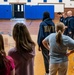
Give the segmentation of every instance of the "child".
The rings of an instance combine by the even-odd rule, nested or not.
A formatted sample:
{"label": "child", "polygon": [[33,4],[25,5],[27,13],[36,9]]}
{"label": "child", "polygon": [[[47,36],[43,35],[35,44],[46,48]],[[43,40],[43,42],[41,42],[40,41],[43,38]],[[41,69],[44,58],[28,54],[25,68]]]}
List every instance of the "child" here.
{"label": "child", "polygon": [[22,23],[16,23],[13,29],[13,38],[15,42],[16,46],[15,44],[15,47],[10,50],[8,54],[14,59],[15,65],[15,74],[18,75],[34,75],[34,71],[33,67],[34,63],[35,49],[35,44],[32,40],[30,36],[29,32],[26,26],[27,25],[25,25]]}
{"label": "child", "polygon": [[10,56],[6,56],[6,54],[4,50],[4,46],[3,37],[0,33],[0,75],[15,75],[15,68],[14,70],[15,66],[13,60]]}
{"label": "child", "polygon": [[46,11],[46,12],[43,13],[43,18],[41,23],[40,23],[38,35],[37,41],[38,45],[38,50],[41,51],[42,51],[42,53],[44,61],[45,71],[45,75],[49,75],[49,54],[48,56],[49,52],[44,46],[43,47],[42,41],[44,38],[50,34],[55,32],[55,27],[54,23],[50,17],[50,13]]}

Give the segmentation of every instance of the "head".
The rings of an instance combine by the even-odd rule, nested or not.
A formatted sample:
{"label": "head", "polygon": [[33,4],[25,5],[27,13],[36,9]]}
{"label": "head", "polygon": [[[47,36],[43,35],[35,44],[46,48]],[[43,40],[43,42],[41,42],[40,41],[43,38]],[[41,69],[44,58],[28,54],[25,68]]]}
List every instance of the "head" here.
{"label": "head", "polygon": [[65,12],[61,15],[65,18],[67,17],[67,16],[66,12]]}
{"label": "head", "polygon": [[43,15],[43,21],[48,18],[50,18],[50,13],[48,12],[44,12]]}
{"label": "head", "polygon": [[60,12],[57,13],[59,18],[62,17],[62,13]]}
{"label": "head", "polygon": [[71,17],[72,15],[72,11],[68,11],[67,14],[68,17]]}
{"label": "head", "polygon": [[14,39],[16,43],[16,47],[19,52],[25,51],[29,51],[33,49],[31,49],[33,44],[34,45],[35,45],[31,38],[28,30],[25,24],[21,23],[16,23],[13,28],[13,39]]}
{"label": "head", "polygon": [[55,29],[57,33],[56,37],[56,41],[58,44],[59,45],[63,44],[62,43],[62,34],[63,34],[65,29],[65,25],[63,23],[59,22],[60,23],[56,24]]}

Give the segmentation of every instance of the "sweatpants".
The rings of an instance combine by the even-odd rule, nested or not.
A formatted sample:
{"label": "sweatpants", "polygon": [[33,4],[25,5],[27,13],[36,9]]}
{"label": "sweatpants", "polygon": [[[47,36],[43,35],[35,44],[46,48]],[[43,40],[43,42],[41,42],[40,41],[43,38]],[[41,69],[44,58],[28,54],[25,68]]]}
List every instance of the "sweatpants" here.
{"label": "sweatpants", "polygon": [[44,60],[44,64],[46,73],[49,73],[49,50],[47,50],[43,45],[41,46],[43,58]]}

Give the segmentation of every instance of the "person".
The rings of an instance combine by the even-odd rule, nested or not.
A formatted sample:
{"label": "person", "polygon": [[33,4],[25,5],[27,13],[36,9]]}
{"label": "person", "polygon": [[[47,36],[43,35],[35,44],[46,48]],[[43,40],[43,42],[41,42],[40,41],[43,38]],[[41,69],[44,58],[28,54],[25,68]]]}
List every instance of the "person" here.
{"label": "person", "polygon": [[48,75],[49,73],[49,54],[48,56],[49,52],[44,46],[43,47],[42,41],[45,37],[54,32],[55,32],[55,30],[54,26],[55,28],[54,23],[50,17],[50,13],[46,11],[46,12],[43,13],[43,18],[41,23],[40,23],[38,35],[37,41],[38,45],[38,50],[41,51],[42,49],[42,53],[44,61],[45,70],[46,74],[44,75]]}
{"label": "person", "polygon": [[62,12],[58,12],[57,14],[59,18],[59,22],[63,22],[64,17],[63,19],[63,13]]}
{"label": "person", "polygon": [[8,53],[8,55],[9,55],[14,59],[15,67],[15,75],[34,75],[34,63],[35,49],[35,44],[31,38],[28,30],[25,24],[23,23],[16,23],[13,28],[13,33],[12,33],[14,41],[15,41],[15,47],[11,48]]}
{"label": "person", "polygon": [[5,49],[4,48],[4,44],[3,37],[0,33],[0,75],[15,75],[15,68],[14,61],[10,56],[6,56]]}
{"label": "person", "polygon": [[74,16],[72,16],[72,11],[67,11],[68,21],[68,35],[72,38],[74,39]]}
{"label": "person", "polygon": [[61,15],[63,16],[63,20],[62,23],[64,23],[65,27],[64,35],[68,35],[68,18],[66,12],[65,12]]}
{"label": "person", "polygon": [[[58,75],[67,75],[68,63],[68,55],[72,54],[73,52],[74,54],[74,40],[68,36],[67,35],[63,35],[65,28],[64,24],[60,22],[54,26],[56,26],[55,29],[56,27],[55,31],[56,29],[56,33],[53,33],[47,36],[42,42],[45,47],[49,50],[50,50],[50,55],[49,53],[50,57],[50,61],[49,70],[50,75],[56,75],[58,71]],[[67,53],[67,51],[69,48],[70,52],[68,51],[70,53]]]}

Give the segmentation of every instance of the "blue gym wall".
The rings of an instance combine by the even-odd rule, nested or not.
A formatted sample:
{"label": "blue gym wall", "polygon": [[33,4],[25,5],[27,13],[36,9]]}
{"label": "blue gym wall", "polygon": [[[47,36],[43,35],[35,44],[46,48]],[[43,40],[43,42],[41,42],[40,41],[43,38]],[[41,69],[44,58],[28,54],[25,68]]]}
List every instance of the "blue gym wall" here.
{"label": "blue gym wall", "polygon": [[0,19],[11,19],[12,17],[12,10],[11,7],[12,9],[11,5],[0,5]]}
{"label": "blue gym wall", "polygon": [[50,16],[53,20],[54,18],[54,5],[35,5],[29,6],[31,5],[25,5],[25,12],[24,17],[27,19],[42,19],[43,15],[44,12],[47,11],[50,13]]}
{"label": "blue gym wall", "polygon": [[[45,11],[46,11],[50,12],[50,16],[53,20],[54,16],[54,5],[31,5],[33,6],[29,5],[24,5],[24,18],[27,19],[42,19],[43,13]],[[11,19],[12,17],[12,5],[0,5],[0,19]]]}

